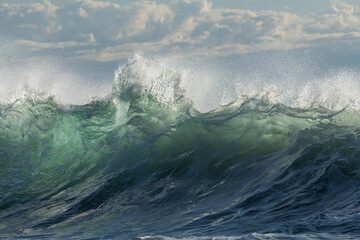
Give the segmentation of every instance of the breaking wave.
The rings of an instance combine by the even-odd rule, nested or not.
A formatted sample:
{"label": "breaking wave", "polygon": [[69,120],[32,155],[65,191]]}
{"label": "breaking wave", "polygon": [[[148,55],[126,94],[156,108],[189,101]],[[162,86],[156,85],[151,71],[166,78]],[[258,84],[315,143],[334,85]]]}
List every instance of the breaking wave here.
{"label": "breaking wave", "polygon": [[264,239],[355,238],[360,236],[360,177],[359,86],[356,72],[348,71],[334,74],[326,79],[314,80],[285,89],[283,84],[266,84],[256,81],[234,81],[234,85],[216,96],[223,101],[221,106],[207,106],[199,101],[210,93],[190,88],[192,79],[188,70],[137,54],[116,72],[112,93],[106,97],[83,105],[63,105],[50,96],[26,90],[14,100],[0,104],[0,237],[12,239],[21,238],[48,239],[132,239],[206,239]]}

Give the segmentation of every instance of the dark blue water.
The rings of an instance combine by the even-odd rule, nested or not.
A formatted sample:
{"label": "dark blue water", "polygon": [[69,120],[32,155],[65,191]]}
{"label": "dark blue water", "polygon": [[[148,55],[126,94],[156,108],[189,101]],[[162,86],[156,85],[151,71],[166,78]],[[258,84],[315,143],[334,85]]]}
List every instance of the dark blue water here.
{"label": "dark blue water", "polygon": [[[121,68],[116,77],[112,94],[106,98],[81,106],[63,106],[48,96],[26,92],[22,98],[0,105],[0,238],[7,239],[234,239],[360,239],[360,115],[354,104],[339,108],[330,108],[325,105],[305,102],[305,107],[288,105],[271,101],[271,95],[244,97],[230,104],[207,113],[198,112],[185,94],[185,90],[180,86],[181,74],[171,69],[155,71],[149,80],[136,59]],[[149,63],[140,62],[141,66]]]}

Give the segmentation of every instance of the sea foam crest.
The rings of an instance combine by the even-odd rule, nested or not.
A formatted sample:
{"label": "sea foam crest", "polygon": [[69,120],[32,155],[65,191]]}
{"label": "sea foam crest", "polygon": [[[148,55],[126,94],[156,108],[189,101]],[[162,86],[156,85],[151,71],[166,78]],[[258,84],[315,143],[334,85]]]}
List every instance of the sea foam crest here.
{"label": "sea foam crest", "polygon": [[129,59],[129,63],[121,67],[115,74],[113,90],[113,96],[112,100],[117,108],[118,115],[126,115],[129,124],[135,125],[139,128],[148,133],[157,134],[167,131],[185,119],[189,117],[189,110],[192,109],[192,103],[184,94],[185,92],[181,84],[183,77],[181,69],[171,66],[164,61],[156,59],[147,58],[137,53],[133,58]]}
{"label": "sea foam crest", "polygon": [[[173,57],[146,56],[142,54],[135,54],[127,63],[119,68],[115,74],[112,94],[125,101],[136,102],[148,100],[153,100],[159,104],[171,108],[186,105],[191,105],[201,112],[207,112],[229,104],[240,106],[250,99],[265,101],[270,104],[282,104],[293,108],[306,109],[324,109],[332,111],[339,111],[345,109],[356,111],[360,110],[360,72],[356,69],[322,69],[320,74],[311,74],[311,66],[300,67],[301,71],[290,71],[291,65],[280,69],[272,69],[256,66],[254,71],[237,63],[231,68],[227,68],[230,60],[222,59],[215,60],[214,64],[210,65],[204,60],[185,59],[180,61]],[[32,66],[33,68],[23,70],[23,75],[28,75],[28,78],[8,73],[2,75],[0,81],[2,87],[0,91],[0,104],[12,103],[20,99],[53,98],[56,103],[74,105],[88,104],[91,100],[90,96],[100,96],[96,99],[102,99],[109,94],[111,82],[107,88],[99,82],[87,80],[85,75],[81,77],[76,74],[68,74],[61,69],[46,68],[41,70],[39,66]],[[304,75],[303,72],[310,72]]]}
{"label": "sea foam crest", "polygon": [[305,76],[303,75],[279,74],[272,78],[268,78],[266,73],[255,74],[247,72],[239,66],[235,72],[228,73],[221,66],[227,63],[221,62],[215,70],[203,63],[192,64],[192,60],[179,62],[169,57],[150,57],[139,54],[135,54],[129,61],[116,72],[115,77],[113,91],[124,99],[133,101],[142,95],[146,95],[165,105],[172,105],[180,98],[190,99],[194,107],[201,112],[207,112],[228,104],[239,106],[250,99],[265,101],[270,104],[282,104],[288,107],[303,109],[324,109],[332,111],[339,111],[344,109],[355,110],[360,110],[360,74],[354,69],[342,69],[330,70],[322,74]]}
{"label": "sea foam crest", "polygon": [[250,99],[255,99],[265,101],[271,105],[278,104],[282,104],[288,107],[306,110],[315,109],[322,109],[332,111],[340,111],[345,109],[353,111],[360,111],[360,75],[356,71],[347,69],[342,69],[320,76],[314,76],[310,79],[294,78],[291,81],[287,79],[279,79],[272,81],[253,79],[252,76],[247,76],[234,80],[234,89],[225,89],[221,103],[225,106],[229,104],[239,106]]}
{"label": "sea foam crest", "polygon": [[147,58],[139,54],[135,54],[133,58],[129,59],[129,63],[120,68],[115,74],[113,91],[124,99],[133,101],[142,95],[147,95],[164,104],[172,103],[183,96],[183,88],[180,86],[183,75],[180,69],[169,65],[166,62],[155,59]]}
{"label": "sea foam crest", "polygon": [[323,108],[336,111],[339,111],[343,109],[354,110],[360,110],[360,84],[359,80],[360,78],[359,73],[351,70],[341,70],[331,74],[322,78],[313,80],[305,83],[303,85],[299,90],[294,102],[292,104],[293,107],[300,108]]}

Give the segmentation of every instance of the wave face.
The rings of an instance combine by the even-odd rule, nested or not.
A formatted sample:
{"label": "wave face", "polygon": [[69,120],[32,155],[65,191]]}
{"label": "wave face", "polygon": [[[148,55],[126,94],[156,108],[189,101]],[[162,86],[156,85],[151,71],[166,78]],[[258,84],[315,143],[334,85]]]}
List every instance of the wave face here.
{"label": "wave face", "polygon": [[195,109],[182,84],[183,74],[179,69],[161,66],[154,60],[136,56],[117,71],[112,94],[106,98],[81,106],[65,106],[57,103],[53,98],[28,91],[15,101],[0,105],[0,237],[7,239],[173,239],[206,239],[210,236],[219,239],[355,239],[360,237],[360,113],[350,104],[340,108],[329,108],[315,100],[303,107],[271,101],[271,95],[258,94],[239,97],[227,105],[205,113]]}

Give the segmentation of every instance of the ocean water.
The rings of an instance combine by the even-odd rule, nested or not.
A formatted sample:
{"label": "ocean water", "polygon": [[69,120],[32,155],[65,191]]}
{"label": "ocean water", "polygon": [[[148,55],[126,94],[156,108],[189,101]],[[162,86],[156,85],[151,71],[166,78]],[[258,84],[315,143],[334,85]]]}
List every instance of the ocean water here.
{"label": "ocean water", "polygon": [[195,83],[201,77],[183,67],[171,65],[160,59],[136,55],[116,71],[112,89],[108,95],[84,104],[65,104],[52,95],[27,88],[2,100],[0,107],[0,239],[249,239],[360,239],[360,83],[356,69],[344,69],[304,81],[261,81],[265,77],[277,78],[258,73],[252,75],[251,81],[244,77],[223,83],[229,87],[222,89],[211,79],[222,77],[209,71],[207,77]]}

